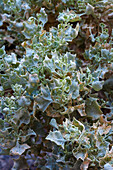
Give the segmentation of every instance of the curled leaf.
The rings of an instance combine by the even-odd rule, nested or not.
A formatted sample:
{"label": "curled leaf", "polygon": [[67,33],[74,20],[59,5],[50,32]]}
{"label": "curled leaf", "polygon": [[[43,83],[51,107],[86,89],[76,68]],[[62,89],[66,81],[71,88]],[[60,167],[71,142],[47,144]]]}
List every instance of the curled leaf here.
{"label": "curled leaf", "polygon": [[86,100],[85,110],[88,117],[90,117],[94,120],[98,119],[102,113],[102,112],[98,103],[96,103],[98,102],[94,100],[90,98]]}
{"label": "curled leaf", "polygon": [[59,146],[61,146],[64,150],[64,145],[66,141],[63,137],[60,131],[54,131],[53,133],[51,130],[49,134],[46,138],[46,139],[51,141],[55,143]]}
{"label": "curled leaf", "polygon": [[11,149],[10,152],[15,155],[22,155],[25,151],[25,150],[30,148],[31,147],[26,144],[23,144],[21,145],[17,142],[16,146]]}

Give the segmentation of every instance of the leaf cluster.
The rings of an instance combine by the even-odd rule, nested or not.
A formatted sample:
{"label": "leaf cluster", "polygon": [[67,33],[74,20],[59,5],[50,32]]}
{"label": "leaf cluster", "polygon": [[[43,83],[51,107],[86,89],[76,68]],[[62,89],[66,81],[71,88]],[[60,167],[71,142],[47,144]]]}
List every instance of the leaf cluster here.
{"label": "leaf cluster", "polygon": [[[55,1],[51,0],[24,0],[1,0],[0,5],[0,94],[0,155],[6,155],[15,156],[13,169],[32,169],[33,165],[35,169],[47,170],[59,169],[86,169],[91,168],[108,170],[113,168],[113,103],[113,32],[112,28],[113,14],[113,6],[112,1],[100,0],[61,0]],[[33,164],[30,164],[30,159]]]}

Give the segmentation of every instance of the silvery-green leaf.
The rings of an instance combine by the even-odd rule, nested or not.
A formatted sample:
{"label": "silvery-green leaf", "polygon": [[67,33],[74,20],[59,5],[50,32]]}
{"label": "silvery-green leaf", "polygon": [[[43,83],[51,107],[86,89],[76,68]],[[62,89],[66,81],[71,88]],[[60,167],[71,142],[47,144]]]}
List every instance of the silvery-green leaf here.
{"label": "silvery-green leaf", "polygon": [[57,124],[56,119],[52,118],[50,122],[50,125],[56,128],[57,129],[58,129],[58,125]]}
{"label": "silvery-green leaf", "polygon": [[21,145],[17,142],[16,146],[11,149],[10,152],[15,155],[22,155],[22,153],[24,153],[26,149],[29,149],[31,147],[26,144],[23,144]]}
{"label": "silvery-green leaf", "polygon": [[108,58],[109,54],[110,56],[110,51],[106,49],[101,49],[101,56],[104,58]]}
{"label": "silvery-green leaf", "polygon": [[81,130],[81,131],[85,130],[85,128],[83,124],[79,121],[77,119],[73,118],[73,124],[77,127],[79,127],[77,128]]}
{"label": "silvery-green leaf", "polygon": [[59,146],[61,146],[64,150],[64,145],[66,141],[63,137],[60,131],[54,131],[53,133],[51,130],[49,134],[46,138],[46,139],[51,141],[55,143]]}
{"label": "silvery-green leaf", "polygon": [[14,120],[13,120],[16,125],[17,123],[19,127],[22,123],[28,124],[30,121],[30,115],[28,111],[29,110],[25,110],[24,108],[19,110],[15,113],[14,118]]}
{"label": "silvery-green leaf", "polygon": [[74,80],[73,79],[72,84],[70,87],[70,94],[72,94],[72,99],[76,99],[79,95],[79,87],[78,83]]}
{"label": "silvery-green leaf", "polygon": [[90,98],[86,100],[86,104],[85,109],[87,116],[93,118],[91,119],[95,120],[97,119],[101,116],[102,112],[98,103],[96,102],[98,101],[93,100]]}
{"label": "silvery-green leaf", "polygon": [[39,19],[39,21],[41,21],[44,27],[45,24],[48,20],[48,18],[44,8],[41,8],[40,11],[39,15],[38,13],[37,16]]}
{"label": "silvery-green leaf", "polygon": [[52,102],[52,99],[48,100],[50,99],[46,100],[43,96],[37,96],[35,99],[36,103],[37,101],[37,106],[38,104],[40,111],[41,109],[43,113]]}
{"label": "silvery-green leaf", "polygon": [[104,170],[113,170],[113,166],[112,166],[108,163],[107,162],[104,166]]}
{"label": "silvery-green leaf", "polygon": [[4,45],[1,49],[0,47],[0,57],[1,57],[6,54],[5,50],[5,46]]}
{"label": "silvery-green leaf", "polygon": [[84,162],[85,156],[86,158],[87,153],[85,149],[81,150],[81,149],[78,151],[75,149],[74,148],[72,152],[75,158],[76,156],[77,160],[80,159],[82,159]]}
{"label": "silvery-green leaf", "polygon": [[38,108],[44,112],[47,108],[53,101],[51,97],[50,91],[48,87],[41,86],[41,91],[42,95],[38,95],[35,97],[35,101],[36,101],[38,106],[40,107]]}
{"label": "silvery-green leaf", "polygon": [[48,58],[47,56],[46,56],[43,62],[44,63],[44,67],[45,65],[51,72],[55,72],[55,67],[56,67],[53,60]]}
{"label": "silvery-green leaf", "polygon": [[102,82],[98,81],[96,81],[92,83],[92,88],[96,91],[100,91],[102,88],[103,87]]}
{"label": "silvery-green leaf", "polygon": [[17,100],[19,106],[23,107],[28,106],[32,103],[31,102],[30,99],[29,99],[24,96],[21,97],[21,98]]}

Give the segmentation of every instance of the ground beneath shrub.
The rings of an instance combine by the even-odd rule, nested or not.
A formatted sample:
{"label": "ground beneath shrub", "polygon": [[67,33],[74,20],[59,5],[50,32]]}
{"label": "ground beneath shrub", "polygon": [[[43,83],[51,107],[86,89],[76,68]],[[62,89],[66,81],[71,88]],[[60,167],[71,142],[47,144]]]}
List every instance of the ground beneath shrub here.
{"label": "ground beneath shrub", "polygon": [[[14,162],[11,156],[5,155],[0,155],[0,170],[11,170],[13,166]],[[33,162],[34,161],[30,161],[29,164],[29,168],[30,166],[29,170],[36,170],[36,167],[34,167]],[[26,168],[26,170],[27,170],[27,169]]]}
{"label": "ground beneath shrub", "polygon": [[0,155],[0,170],[11,170],[11,169],[13,165],[13,161],[11,157],[6,155],[4,156],[5,155]]}

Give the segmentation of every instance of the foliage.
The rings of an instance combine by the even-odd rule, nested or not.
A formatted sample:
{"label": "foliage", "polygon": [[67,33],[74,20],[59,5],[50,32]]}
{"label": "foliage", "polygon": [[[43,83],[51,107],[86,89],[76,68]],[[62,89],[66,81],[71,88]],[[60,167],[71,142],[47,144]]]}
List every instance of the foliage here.
{"label": "foliage", "polygon": [[81,170],[90,168],[99,169],[106,169],[108,170],[113,168],[113,103],[113,32],[112,28],[113,14],[112,1],[88,0],[60,0],[56,1],[50,0],[24,0],[2,0],[0,3],[0,90],[0,143],[1,155],[16,155],[12,169],[31,169],[29,161],[31,160],[36,169],[81,169]]}

